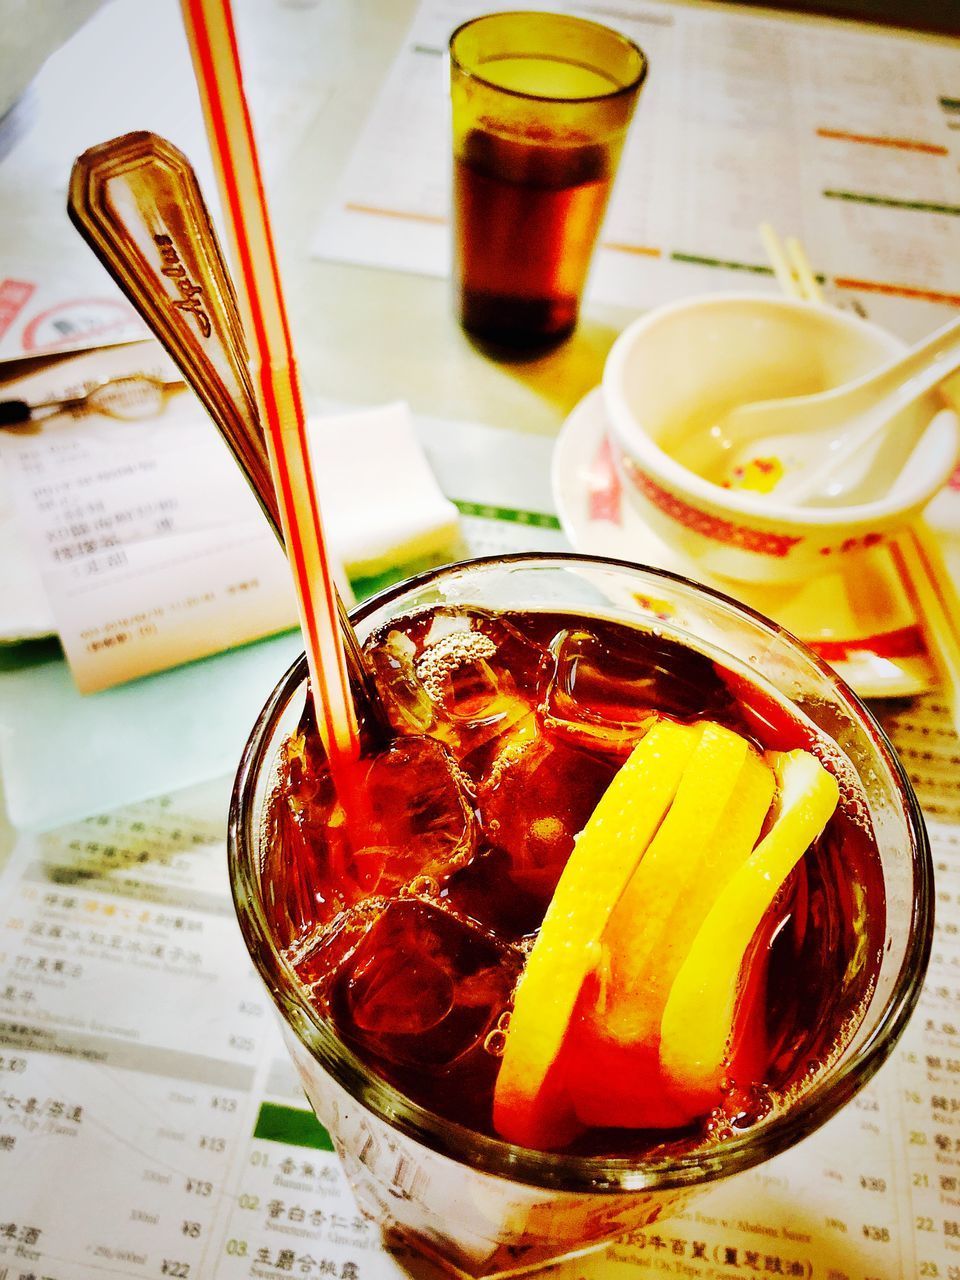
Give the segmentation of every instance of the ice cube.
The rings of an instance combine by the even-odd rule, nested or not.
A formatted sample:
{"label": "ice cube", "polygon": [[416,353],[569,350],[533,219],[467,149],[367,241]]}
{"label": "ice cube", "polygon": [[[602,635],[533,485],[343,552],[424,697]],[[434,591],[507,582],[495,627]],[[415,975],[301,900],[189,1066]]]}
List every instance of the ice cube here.
{"label": "ice cube", "polygon": [[448,719],[458,726],[475,726],[501,718],[512,702],[534,694],[541,665],[548,657],[547,651],[522,633],[506,619],[479,611],[456,611],[436,614],[416,662],[417,676]]}
{"label": "ice cube", "polygon": [[416,643],[400,630],[392,630],[373,648],[367,651],[372,666],[376,683],[392,726],[400,733],[424,734],[430,731],[436,721],[436,710],[433,701],[415,672]]}
{"label": "ice cube", "polygon": [[339,971],[332,990],[331,1010],[341,1036],[385,1064],[429,1070],[447,1070],[473,1051],[484,1053],[483,1043],[508,1006],[523,964],[521,954],[436,905],[409,897],[389,903]]}
{"label": "ice cube", "polygon": [[[508,677],[511,685],[516,692],[524,696],[535,697],[538,691],[541,677],[550,660],[549,644],[541,641],[503,615],[489,615],[479,611],[470,615],[472,627],[492,639],[496,646],[496,658],[493,664],[500,676],[502,685],[504,676]],[[529,620],[532,624],[537,615],[530,615]]]}
{"label": "ice cube", "polygon": [[505,619],[478,611],[454,610],[433,613],[428,630],[419,635],[411,622],[410,633],[394,631],[370,654],[386,699],[392,722],[401,733],[427,732],[442,741],[472,777],[489,763],[493,750],[483,750],[533,710],[541,667],[550,658],[547,649],[527,638]]}
{"label": "ice cube", "polygon": [[482,848],[472,863],[450,877],[440,896],[456,913],[481,925],[503,940],[521,945],[535,933],[543,919],[547,898],[543,892],[530,892],[513,878],[510,854],[498,847]]}
{"label": "ice cube", "polygon": [[300,730],[285,741],[279,763],[279,784],[270,799],[266,815],[262,883],[277,940],[282,949],[298,949],[310,935],[316,923],[329,920],[357,896],[352,879],[337,873],[344,860],[336,822],[331,822],[338,808],[332,781],[323,761],[323,750],[309,717],[305,718]]}
{"label": "ice cube", "polygon": [[443,740],[458,760],[515,722],[532,708],[540,666],[550,657],[546,649],[531,642],[506,621],[486,614],[459,611],[438,611],[431,616],[429,627],[418,627],[419,619],[407,619],[406,630],[396,627],[367,647],[367,655],[392,725],[401,734],[430,734]]}
{"label": "ice cube", "polygon": [[274,915],[289,923],[281,944],[294,945],[302,930],[331,921],[339,913],[372,895],[392,894],[419,877],[439,884],[474,855],[475,825],[473,807],[458,768],[442,744],[428,737],[399,737],[381,754],[360,762],[351,788],[339,797],[324,766],[309,768],[299,762],[296,737],[287,746],[286,777],[271,806],[267,860],[263,881],[270,886]]}
{"label": "ice cube", "polygon": [[475,836],[473,808],[456,765],[441,742],[425,737],[399,738],[367,764],[343,811],[346,839],[351,852],[355,878],[365,894],[388,894],[417,879],[426,878],[440,883],[455,869],[473,856]]}
{"label": "ice cube", "polygon": [[448,632],[426,646],[416,661],[416,673],[433,700],[442,707],[446,716],[455,722],[472,724],[500,714],[501,684],[491,664],[497,650],[493,639],[481,631],[465,628]]}
{"label": "ice cube", "polygon": [[598,627],[597,631],[568,630],[556,635],[552,646],[553,664],[541,710],[545,726],[573,743],[624,759],[659,713],[690,721],[708,713],[715,717],[731,700],[710,659],[672,639],[636,629],[627,643]]}
{"label": "ice cube", "polygon": [[[552,896],[558,878],[572,850],[574,842],[615,773],[616,763],[579,749],[547,733],[533,720],[524,722],[505,741],[477,792],[487,842],[494,848],[502,850],[509,856],[509,881],[538,904],[540,917]],[[509,896],[510,888],[505,884],[502,893]]]}
{"label": "ice cube", "polygon": [[384,899],[370,898],[340,913],[332,924],[319,925],[303,938],[297,947],[287,948],[287,958],[295,968],[299,979],[319,1006],[325,1009],[329,1003],[329,988],[342,964],[377,920],[384,908]]}

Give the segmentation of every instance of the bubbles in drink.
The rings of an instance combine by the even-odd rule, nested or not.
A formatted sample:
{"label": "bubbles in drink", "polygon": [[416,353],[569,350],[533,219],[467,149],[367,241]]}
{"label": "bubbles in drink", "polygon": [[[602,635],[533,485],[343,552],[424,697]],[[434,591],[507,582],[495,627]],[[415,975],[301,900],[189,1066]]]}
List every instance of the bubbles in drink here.
{"label": "bubbles in drink", "polygon": [[489,1032],[484,1041],[484,1048],[487,1053],[495,1057],[502,1057],[506,1044],[506,1036],[509,1029],[510,1011],[506,1010],[500,1017],[495,1028]]}
{"label": "bubbles in drink", "polygon": [[446,632],[427,646],[416,663],[416,673],[431,698],[442,706],[450,719],[469,725],[486,721],[501,714],[501,691],[489,660],[496,655],[497,647],[493,639],[480,630],[465,628]]}

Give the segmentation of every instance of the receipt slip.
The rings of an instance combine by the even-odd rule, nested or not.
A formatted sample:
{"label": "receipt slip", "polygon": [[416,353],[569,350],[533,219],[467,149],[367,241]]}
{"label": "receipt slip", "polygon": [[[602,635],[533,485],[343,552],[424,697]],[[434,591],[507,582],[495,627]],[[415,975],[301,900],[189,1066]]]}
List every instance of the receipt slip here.
{"label": "receipt slip", "polygon": [[4,435],[2,445],[17,512],[36,561],[61,641],[80,692],[92,692],[296,626],[296,602],[283,554],[225,447],[197,407],[188,403],[184,414],[169,413],[157,421],[128,423],[96,417],[52,422],[35,435]]}
{"label": "receipt slip", "polygon": [[[41,579],[53,619],[78,688],[86,694],[294,627],[297,621],[295,597],[283,554],[245,481],[214,428],[189,391],[181,391],[154,417],[127,422],[96,414],[60,415],[31,428],[0,432],[0,445],[9,491],[22,537]],[[44,369],[1,389],[3,398],[23,398],[31,404],[82,392],[101,379],[140,371],[168,380],[179,376],[156,346],[139,345],[81,356]]]}

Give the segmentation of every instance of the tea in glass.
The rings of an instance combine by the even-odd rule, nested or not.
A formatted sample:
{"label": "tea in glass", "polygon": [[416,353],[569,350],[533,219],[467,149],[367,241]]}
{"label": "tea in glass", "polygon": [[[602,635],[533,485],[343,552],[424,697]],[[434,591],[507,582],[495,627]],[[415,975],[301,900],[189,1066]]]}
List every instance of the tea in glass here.
{"label": "tea in glass", "polygon": [[[396,736],[369,749],[346,794],[335,790],[308,710],[295,722],[290,697],[303,678],[292,672],[266,710],[239,777],[231,840],[235,895],[248,944],[285,1017],[291,1049],[319,1117],[330,1129],[360,1201],[398,1238],[471,1276],[509,1273],[590,1247],[670,1211],[698,1186],[779,1152],[831,1115],[887,1056],[919,991],[931,930],[929,854],[915,800],[881,732],[830,671],[791,638],[722,597],[666,575],[577,558],[519,557],[444,570],[367,607],[364,648]],[[834,808],[821,833],[801,847],[726,964],[735,989],[729,1026],[714,1019],[712,1060],[701,1062],[715,1004],[719,958],[735,933],[743,869],[796,816],[789,761],[832,787]],[[679,762],[676,778],[612,902],[603,929],[572,954],[548,946],[564,891],[575,919],[603,897],[602,879],[620,858],[596,819],[637,768],[645,769],[625,804],[649,808],[671,752]],[[525,989],[546,957],[545,1009],[575,974],[567,1020],[534,1093],[523,1094],[525,1043],[544,1039],[540,1004],[520,1022]],[[719,867],[750,804],[756,814],[725,888]]]}

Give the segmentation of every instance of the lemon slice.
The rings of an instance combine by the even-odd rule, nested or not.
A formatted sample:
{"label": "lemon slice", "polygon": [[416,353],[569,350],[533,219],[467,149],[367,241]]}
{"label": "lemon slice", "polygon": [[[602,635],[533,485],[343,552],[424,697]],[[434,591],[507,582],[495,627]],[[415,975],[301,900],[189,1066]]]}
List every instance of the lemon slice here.
{"label": "lemon slice", "polygon": [[765,753],[779,783],[779,811],[771,830],[721,890],[697,932],[670,991],[662,1019],[659,1058],[665,1085],[690,1095],[716,1093],[733,1027],[740,972],[747,949],[765,914],[792,869],[826,825],[835,810],[839,794],[837,782],[812,754],[798,750],[784,753]]}
{"label": "lemon slice", "polygon": [[773,800],[776,785],[775,774],[770,765],[751,750],[747,755],[735,788],[721,816],[711,846],[703,850],[688,890],[676,903],[663,928],[647,988],[651,1002],[662,1012],[676,976],[702,923],[724,885],[746,860],[756,844]]}
{"label": "lemon slice", "polygon": [[658,1033],[664,1004],[673,980],[696,931],[716,897],[719,886],[752,850],[773,796],[774,776],[741,736],[717,724],[707,723],[686,769],[669,812],[633,874],[602,938],[606,968],[596,1015],[607,1037],[632,1044]]}
{"label": "lemon slice", "polygon": [[[691,1108],[683,1096],[670,1097],[660,1083],[659,1050],[661,1020],[672,985],[697,932],[723,885],[753,850],[772,801],[775,783],[773,771],[743,739],[713,724],[707,728],[687,768],[670,812],[627,885],[601,941],[603,960],[594,981],[584,986],[566,1059],[566,1081],[579,1122],[589,1127],[659,1128],[688,1122],[698,1113],[699,1097]],[[727,762],[731,765],[733,784],[719,774]]]}
{"label": "lemon slice", "polygon": [[572,1112],[551,1076],[583,982],[600,957],[600,937],[628,881],[672,803],[681,778],[704,730],[660,720],[650,729],[615,776],[580,835],[561,876],[519,984],[494,1097],[494,1125],[509,1142],[545,1150],[569,1141]]}

